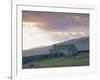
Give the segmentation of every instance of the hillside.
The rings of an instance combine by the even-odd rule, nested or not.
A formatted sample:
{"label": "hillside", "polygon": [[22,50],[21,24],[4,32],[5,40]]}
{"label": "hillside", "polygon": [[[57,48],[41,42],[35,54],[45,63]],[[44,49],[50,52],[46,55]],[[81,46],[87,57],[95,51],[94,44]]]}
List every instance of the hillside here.
{"label": "hillside", "polygon": [[61,43],[60,43],[56,45],[69,44],[73,44],[77,47],[78,51],[90,50],[89,49],[89,37],[81,37],[83,38],[74,39],[67,41],[65,41]]}
{"label": "hillside", "polygon": [[[47,68],[54,67],[67,67],[80,66],[89,66],[89,53],[87,52],[79,52],[81,53],[75,56],[71,56],[67,57],[63,56],[55,57],[50,57],[50,56],[47,58],[46,58],[39,60],[36,58],[35,60],[34,58],[30,61],[26,62],[26,64],[23,64],[22,68],[23,66],[23,69],[34,68],[45,68],[49,67]],[[30,59],[30,57],[25,59],[28,59],[26,60]]]}
{"label": "hillside", "polygon": [[[62,42],[55,45],[69,44],[73,44],[77,47],[78,51],[85,51],[89,50],[89,37],[81,37],[83,38],[74,39],[67,41]],[[25,57],[37,55],[44,54],[48,54],[50,49],[54,46],[52,45],[50,46],[45,46],[37,48],[26,50],[23,51],[22,56]]]}

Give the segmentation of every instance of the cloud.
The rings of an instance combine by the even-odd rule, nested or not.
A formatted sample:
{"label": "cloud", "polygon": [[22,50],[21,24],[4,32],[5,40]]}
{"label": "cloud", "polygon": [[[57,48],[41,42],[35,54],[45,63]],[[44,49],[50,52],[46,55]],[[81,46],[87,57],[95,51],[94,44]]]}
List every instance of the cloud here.
{"label": "cloud", "polygon": [[38,23],[38,27],[45,30],[50,31],[65,31],[69,29],[69,28],[73,28],[73,29],[77,28],[77,26],[83,27],[83,26],[87,28],[88,26],[89,28],[89,14],[75,13],[64,13],[50,12],[46,12],[32,11],[23,11],[22,14],[23,18],[23,22],[34,22]]}
{"label": "cloud", "polygon": [[[33,23],[37,26],[34,27],[38,27],[41,30],[46,32],[46,35],[47,33],[49,37],[55,41],[59,41],[68,40],[72,38],[75,38],[85,36],[89,36],[89,14],[77,13],[68,13],[52,12],[48,12],[32,11],[23,11],[22,14],[22,19],[24,24],[24,22],[28,23],[27,22]],[[27,27],[29,27],[28,25],[27,23]]]}
{"label": "cloud", "polygon": [[69,32],[65,31],[67,32],[54,32],[48,33],[47,31],[47,33],[53,41],[55,41],[59,42],[60,40],[60,42],[68,40],[77,38],[82,37],[89,36],[89,34],[85,32],[78,32],[80,31],[74,32]]}

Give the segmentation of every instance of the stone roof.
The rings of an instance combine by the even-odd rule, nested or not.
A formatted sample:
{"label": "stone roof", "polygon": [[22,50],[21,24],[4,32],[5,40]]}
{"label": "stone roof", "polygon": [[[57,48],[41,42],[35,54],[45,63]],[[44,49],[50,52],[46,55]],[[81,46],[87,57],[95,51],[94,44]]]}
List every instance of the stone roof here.
{"label": "stone roof", "polygon": [[52,50],[61,50],[68,49],[75,46],[73,44],[69,44],[57,45],[56,44],[54,45],[53,46]]}

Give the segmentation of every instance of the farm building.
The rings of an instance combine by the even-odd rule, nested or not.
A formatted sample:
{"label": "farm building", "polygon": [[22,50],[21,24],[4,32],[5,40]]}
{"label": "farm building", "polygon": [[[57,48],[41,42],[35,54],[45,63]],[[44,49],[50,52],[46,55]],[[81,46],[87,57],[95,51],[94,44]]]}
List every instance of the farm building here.
{"label": "farm building", "polygon": [[53,45],[53,47],[50,51],[50,54],[60,56],[64,55],[62,56],[69,56],[77,54],[77,48],[72,44],[68,44],[58,45],[54,44],[56,45]]}

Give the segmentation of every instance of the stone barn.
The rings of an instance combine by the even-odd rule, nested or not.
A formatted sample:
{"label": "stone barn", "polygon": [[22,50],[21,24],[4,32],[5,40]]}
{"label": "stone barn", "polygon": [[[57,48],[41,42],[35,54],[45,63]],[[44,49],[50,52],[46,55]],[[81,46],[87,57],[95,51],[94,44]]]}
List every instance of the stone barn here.
{"label": "stone barn", "polygon": [[71,56],[77,54],[77,48],[72,44],[68,44],[56,45],[57,44],[53,45],[53,47],[50,51],[51,56],[52,55],[61,56]]}

